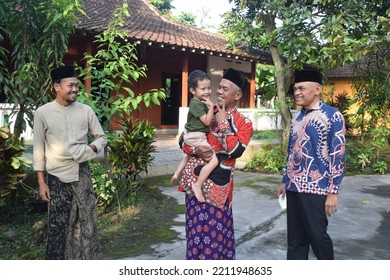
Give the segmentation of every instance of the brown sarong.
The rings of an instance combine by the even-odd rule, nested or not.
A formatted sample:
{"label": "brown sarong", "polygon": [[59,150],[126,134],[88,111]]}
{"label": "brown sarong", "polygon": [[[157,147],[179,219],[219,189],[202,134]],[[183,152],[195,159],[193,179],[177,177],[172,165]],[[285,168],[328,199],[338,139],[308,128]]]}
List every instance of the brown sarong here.
{"label": "brown sarong", "polygon": [[97,259],[99,255],[99,245],[97,225],[96,200],[92,184],[90,171],[87,162],[80,163],[79,172],[79,181],[70,183],[63,183],[56,177],[48,174],[48,184],[50,191],[51,199],[49,203],[48,232],[48,236],[45,259],[58,260],[88,260]]}

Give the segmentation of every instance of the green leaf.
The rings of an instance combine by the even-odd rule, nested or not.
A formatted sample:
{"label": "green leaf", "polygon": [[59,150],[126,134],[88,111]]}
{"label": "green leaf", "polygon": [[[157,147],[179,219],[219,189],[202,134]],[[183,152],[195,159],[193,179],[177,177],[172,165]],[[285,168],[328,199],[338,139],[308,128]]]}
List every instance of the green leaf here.
{"label": "green leaf", "polygon": [[21,163],[18,158],[12,158],[12,161],[11,166],[15,169],[19,169],[21,165]]}

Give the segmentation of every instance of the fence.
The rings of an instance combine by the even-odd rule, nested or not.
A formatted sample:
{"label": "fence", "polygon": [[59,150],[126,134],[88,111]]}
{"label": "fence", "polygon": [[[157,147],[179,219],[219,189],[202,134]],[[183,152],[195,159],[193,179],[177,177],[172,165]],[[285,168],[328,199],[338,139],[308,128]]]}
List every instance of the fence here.
{"label": "fence", "polygon": [[[261,131],[268,130],[282,130],[282,120],[278,110],[276,109],[261,108],[251,109],[246,109],[240,108],[239,111],[246,116],[252,121],[255,130]],[[14,123],[16,115],[13,111],[13,105],[5,103],[0,103],[0,127],[5,124],[5,118],[9,117],[9,121],[11,130],[12,132],[14,128]],[[184,130],[184,126],[187,119],[188,107],[180,107],[179,114],[179,122],[178,133]],[[31,128],[27,125],[26,131],[23,132],[22,137],[27,140],[33,138],[33,132]]]}
{"label": "fence", "polygon": [[[4,126],[5,125],[7,121],[6,121],[8,118],[8,123],[10,124],[10,128],[13,133],[14,129],[14,125],[16,118],[16,113],[18,109],[16,107],[14,112],[14,105],[12,104],[4,103],[0,103],[0,127]],[[26,127],[26,131],[24,131],[20,136],[27,140],[32,139],[33,135],[32,127],[31,129],[27,124]],[[25,120],[27,121],[26,117]]]}
{"label": "fence", "polygon": [[[254,130],[262,131],[269,130],[282,130],[282,119],[278,109],[258,108],[252,109],[242,108],[238,108],[239,112],[246,116],[252,121]],[[183,131],[185,123],[187,119],[188,107],[180,107],[179,116],[179,125],[178,132]],[[291,112],[294,113],[294,110]]]}

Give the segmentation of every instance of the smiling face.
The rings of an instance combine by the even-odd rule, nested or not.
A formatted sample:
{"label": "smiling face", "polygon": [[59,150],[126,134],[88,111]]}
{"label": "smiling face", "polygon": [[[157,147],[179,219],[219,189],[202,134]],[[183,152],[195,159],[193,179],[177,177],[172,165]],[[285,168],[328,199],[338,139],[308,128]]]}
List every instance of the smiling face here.
{"label": "smiling face", "polygon": [[203,80],[199,80],[197,84],[196,88],[191,87],[190,90],[190,91],[194,96],[194,98],[200,101],[202,101],[210,97],[211,93],[211,82],[209,79],[205,79]]}
{"label": "smiling face", "polygon": [[295,83],[294,88],[294,100],[296,105],[301,106],[306,109],[309,109],[313,107],[320,99],[320,94],[322,89],[321,85],[315,82],[307,81],[309,82],[303,82]]}
{"label": "smiling face", "polygon": [[56,99],[57,103],[63,106],[68,106],[76,101],[78,92],[79,92],[78,80],[75,76],[70,78],[65,78],[60,81],[60,83],[54,83],[54,88],[57,94]]}
{"label": "smiling face", "polygon": [[219,84],[217,91],[217,102],[219,107],[222,107],[223,103],[224,100],[225,104],[225,108],[228,109],[234,108],[236,106],[236,102],[242,97],[242,93],[239,87],[235,84],[229,80],[225,79],[221,79],[221,81]]}

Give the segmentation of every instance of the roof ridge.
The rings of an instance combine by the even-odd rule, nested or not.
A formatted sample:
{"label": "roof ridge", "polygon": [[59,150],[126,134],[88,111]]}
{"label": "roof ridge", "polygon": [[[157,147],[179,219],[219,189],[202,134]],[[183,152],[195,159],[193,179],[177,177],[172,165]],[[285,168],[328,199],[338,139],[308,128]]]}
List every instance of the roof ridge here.
{"label": "roof ridge", "polygon": [[161,13],[161,11],[147,0],[140,0],[147,4],[148,7],[154,12],[162,19],[167,22],[181,27],[188,28],[195,30],[195,31],[203,33],[207,35],[211,35],[219,37],[222,39],[226,40],[226,38],[222,35],[218,33],[211,32],[207,30],[194,26],[182,24],[171,19],[165,15]]}
{"label": "roof ridge", "polygon": [[167,22],[170,22],[161,12],[160,10],[147,0],[140,0],[142,1],[159,17],[163,20]]}
{"label": "roof ridge", "polygon": [[[272,62],[268,55],[262,53],[238,49],[227,49],[227,38],[221,34],[196,27],[178,23],[163,14],[147,0],[128,0],[128,7],[131,17],[126,19],[126,23],[124,27],[128,37],[136,41],[151,45],[157,42],[160,47],[180,48],[184,51],[198,52],[202,54],[214,55],[232,57],[243,60],[250,60],[254,59],[260,61]],[[84,0],[86,16],[81,16],[77,30],[84,32],[101,32],[106,29],[109,22],[115,9],[119,4],[119,0]]]}

